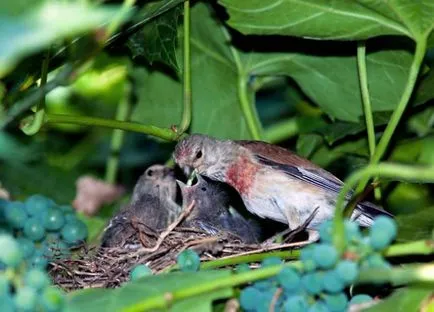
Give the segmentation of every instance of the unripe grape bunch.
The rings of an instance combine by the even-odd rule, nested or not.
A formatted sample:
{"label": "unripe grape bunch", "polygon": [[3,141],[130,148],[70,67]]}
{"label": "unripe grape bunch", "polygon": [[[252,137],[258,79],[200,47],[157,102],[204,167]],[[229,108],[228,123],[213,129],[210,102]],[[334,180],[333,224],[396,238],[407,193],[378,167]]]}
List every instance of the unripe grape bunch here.
{"label": "unripe grape bunch", "polygon": [[40,195],[33,195],[24,202],[0,200],[0,251],[0,300],[0,311],[62,311],[64,300],[63,293],[52,285],[46,269],[50,261],[69,256],[71,248],[81,244],[87,237],[87,226],[77,218],[74,210],[69,206],[58,206],[50,199]]}
{"label": "unripe grape bunch", "polygon": [[[345,223],[345,250],[340,254],[332,243],[332,222],[325,222],[320,229],[320,241],[303,248],[300,253],[301,266],[293,267],[287,266],[283,268],[277,276],[267,279],[258,281],[244,288],[241,292],[239,300],[243,311],[269,311],[270,305],[274,304],[274,311],[285,311],[334,312],[347,311],[349,304],[359,304],[373,299],[365,294],[357,294],[351,298],[348,294],[348,289],[358,278],[360,269],[371,268],[391,268],[390,264],[383,258],[383,252],[393,241],[397,233],[397,226],[394,220],[388,217],[382,216],[376,218],[367,236],[363,236],[357,224],[347,221]],[[262,266],[276,265],[282,260],[272,257],[264,260]]]}

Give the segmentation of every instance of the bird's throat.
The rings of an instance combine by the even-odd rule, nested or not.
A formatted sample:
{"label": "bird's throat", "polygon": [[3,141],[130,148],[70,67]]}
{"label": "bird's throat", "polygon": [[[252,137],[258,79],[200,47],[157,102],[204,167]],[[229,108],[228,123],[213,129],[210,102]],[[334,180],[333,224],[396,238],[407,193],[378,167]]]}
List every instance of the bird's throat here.
{"label": "bird's throat", "polygon": [[235,162],[229,166],[226,172],[226,182],[237,190],[241,196],[248,196],[255,180],[256,173],[259,169],[259,166],[246,156],[238,156]]}

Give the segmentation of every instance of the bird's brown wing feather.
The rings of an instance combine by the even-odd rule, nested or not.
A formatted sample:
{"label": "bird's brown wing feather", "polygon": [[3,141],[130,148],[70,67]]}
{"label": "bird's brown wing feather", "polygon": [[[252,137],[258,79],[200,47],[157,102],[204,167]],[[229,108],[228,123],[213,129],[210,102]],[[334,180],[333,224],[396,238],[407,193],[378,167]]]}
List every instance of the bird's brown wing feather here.
{"label": "bird's brown wing feather", "polygon": [[309,171],[315,174],[323,177],[337,184],[342,184],[343,182],[329,172],[316,165],[308,160],[301,157],[284,148],[271,144],[259,141],[238,140],[236,143],[248,149],[257,155],[279,164],[286,165],[290,165],[300,167]]}

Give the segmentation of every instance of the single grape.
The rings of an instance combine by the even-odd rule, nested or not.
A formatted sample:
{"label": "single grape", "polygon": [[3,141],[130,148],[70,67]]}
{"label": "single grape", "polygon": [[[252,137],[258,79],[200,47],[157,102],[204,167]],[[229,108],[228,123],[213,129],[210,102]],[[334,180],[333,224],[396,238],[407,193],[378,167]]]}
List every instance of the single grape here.
{"label": "single grape", "polygon": [[250,271],[250,267],[247,263],[243,263],[238,265],[235,267],[235,272],[238,273],[244,273]]}
{"label": "single grape", "polygon": [[65,301],[64,294],[58,288],[52,287],[46,287],[43,291],[39,301],[41,305],[45,308],[44,310],[49,312],[53,311],[61,311]]}
{"label": "single grape", "polygon": [[67,213],[64,215],[65,221],[67,224],[70,223],[74,223],[79,221],[79,220],[75,214],[73,213]]}
{"label": "single grape", "polygon": [[177,263],[182,271],[185,272],[193,272],[198,271],[198,270],[200,266],[200,258],[198,254],[194,251],[190,249],[186,249],[179,254],[177,258]]}
{"label": "single grape", "polygon": [[40,220],[34,217],[30,217],[26,222],[24,228],[24,234],[30,239],[34,241],[40,241],[45,235],[45,230],[43,226],[42,225]]}
{"label": "single grape", "polygon": [[340,279],[347,285],[349,285],[354,282],[358,275],[359,271],[358,265],[355,262],[347,260],[343,260],[338,263],[336,267],[336,271]]}
{"label": "single grape", "polygon": [[55,202],[50,199],[38,194],[28,197],[25,202],[25,206],[27,213],[31,216],[33,216],[39,218],[43,218],[47,212],[48,208],[55,206]]}
{"label": "single grape", "polygon": [[313,259],[313,252],[314,250],[313,245],[310,245],[303,248],[300,253],[300,259],[302,262],[303,266],[303,270],[306,272],[311,272],[316,270],[317,266],[314,260]]}
{"label": "single grape", "polygon": [[286,312],[304,312],[308,310],[308,303],[305,296],[299,295],[295,295],[288,297],[285,301],[283,307],[283,311]]}
{"label": "single grape", "polygon": [[277,276],[277,280],[287,293],[295,291],[300,287],[301,279],[299,274],[295,269],[287,267],[286,267],[281,270]]}
{"label": "single grape", "polygon": [[32,257],[29,259],[29,263],[35,268],[39,268],[44,269],[47,267],[48,263],[48,259],[46,258],[41,250],[36,250]]}
{"label": "single grape", "polygon": [[321,300],[317,300],[313,305],[311,305],[307,311],[310,312],[328,312],[330,311],[325,303]]}
{"label": "single grape", "polygon": [[324,300],[326,305],[330,311],[334,312],[338,312],[345,311],[348,304],[348,299],[345,293],[339,293],[335,294],[329,294],[324,296]]}
{"label": "single grape", "polygon": [[0,273],[0,297],[9,294],[11,291],[11,285],[9,279],[7,278],[5,273]]}
{"label": "single grape", "polygon": [[260,280],[254,283],[254,287],[261,291],[265,291],[269,289],[274,287],[274,280],[271,278],[267,278],[269,279]]}
{"label": "single grape", "polygon": [[65,223],[65,219],[63,214],[61,210],[53,207],[53,208],[48,209],[48,211],[43,220],[43,224],[47,230],[59,230]]}
{"label": "single grape", "polygon": [[16,309],[14,301],[10,293],[8,294],[0,295],[0,311],[5,312],[14,312],[18,309]]}
{"label": "single grape", "polygon": [[268,267],[282,264],[282,259],[278,257],[274,256],[270,256],[262,261],[262,267]]}
{"label": "single grape", "polygon": [[23,254],[20,247],[16,241],[11,235],[5,234],[0,234],[0,260],[7,266],[12,267],[16,267],[20,264],[23,259]]}
{"label": "single grape", "polygon": [[24,259],[25,258],[28,258],[32,256],[34,254],[35,250],[35,246],[34,242],[27,238],[23,237],[20,237],[16,239],[16,240],[23,254]]}
{"label": "single grape", "polygon": [[350,305],[355,304],[360,304],[372,301],[373,299],[372,297],[366,294],[359,294],[357,295],[352,297],[349,303]]}
{"label": "single grape", "polygon": [[70,244],[74,244],[80,241],[81,241],[85,240],[88,234],[87,228],[85,224],[78,220],[77,221],[65,224],[61,231],[62,238],[68,243]]}
{"label": "single grape", "polygon": [[270,311],[270,307],[274,296],[277,290],[277,287],[272,287],[268,289],[261,292],[261,298],[260,302],[257,306],[256,308],[256,312],[268,312]]}
{"label": "single grape", "polygon": [[240,305],[241,306],[243,310],[250,311],[255,311],[257,306],[261,305],[262,299],[262,295],[260,291],[256,288],[250,286],[245,288],[241,291],[239,299]]}
{"label": "single grape", "polygon": [[30,311],[34,311],[37,300],[37,295],[36,290],[31,287],[27,286],[22,287],[18,288],[14,298],[15,305],[17,306],[18,310]]}
{"label": "single grape", "polygon": [[397,227],[396,223],[392,218],[384,216],[378,216],[374,221],[374,222],[370,228],[369,236],[372,247],[376,250],[381,250],[389,246],[395,238],[397,234]]}
{"label": "single grape", "polygon": [[143,264],[139,264],[132,268],[130,272],[130,279],[133,280],[133,281],[145,276],[149,276],[152,275],[152,271],[148,266]]}
{"label": "single grape", "polygon": [[333,229],[332,222],[331,220],[327,220],[320,225],[319,229],[319,233],[321,241],[321,242],[328,243],[332,243],[333,235]]}
{"label": "single grape", "polygon": [[345,238],[347,242],[354,242],[359,241],[363,238],[362,237],[358,224],[354,222],[347,220],[344,221],[344,226]]}
{"label": "single grape", "polygon": [[23,228],[26,221],[28,217],[27,216],[24,206],[24,204],[20,202],[9,202],[9,203],[6,208],[5,215],[6,219],[13,228],[19,229]]}
{"label": "single grape", "polygon": [[343,290],[345,286],[343,281],[340,278],[338,274],[335,270],[333,270],[325,272],[323,280],[323,289],[328,292],[331,293],[335,293],[339,292]]}
{"label": "single grape", "polygon": [[336,263],[338,259],[338,254],[334,246],[327,244],[315,244],[313,251],[313,259],[318,266],[318,267],[326,269],[332,268]]}
{"label": "single grape", "polygon": [[33,268],[26,272],[24,279],[25,285],[33,288],[37,290],[40,290],[44,288],[49,285],[50,281],[45,271],[43,271],[39,269]]}
{"label": "single grape", "polygon": [[385,260],[381,254],[375,253],[368,256],[362,261],[361,266],[363,268],[370,268],[387,269],[391,268],[391,265]]}
{"label": "single grape", "polygon": [[309,294],[314,295],[318,294],[322,291],[323,287],[322,288],[323,282],[323,276],[324,274],[320,272],[311,272],[313,273],[308,273],[302,276],[301,281],[303,287],[306,291]]}

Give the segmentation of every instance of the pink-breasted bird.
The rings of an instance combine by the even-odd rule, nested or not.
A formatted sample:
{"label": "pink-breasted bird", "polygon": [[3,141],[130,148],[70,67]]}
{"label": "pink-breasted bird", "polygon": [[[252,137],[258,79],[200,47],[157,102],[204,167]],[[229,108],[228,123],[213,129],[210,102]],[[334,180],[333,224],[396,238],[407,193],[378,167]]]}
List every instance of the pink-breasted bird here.
{"label": "pink-breasted bird", "polygon": [[[177,144],[174,153],[174,160],[182,168],[191,167],[198,173],[214,180],[224,182],[232,186],[240,195],[247,209],[251,212],[263,218],[268,218],[288,225],[291,230],[300,227],[314,212],[318,208],[313,218],[307,226],[310,241],[315,241],[318,237],[317,229],[321,223],[333,217],[337,196],[344,183],[332,174],[309,161],[281,147],[260,141],[230,140],[222,140],[199,134],[194,134],[185,138]],[[370,226],[375,216],[388,213],[372,204],[365,202],[357,204],[351,219],[363,226]]]}

